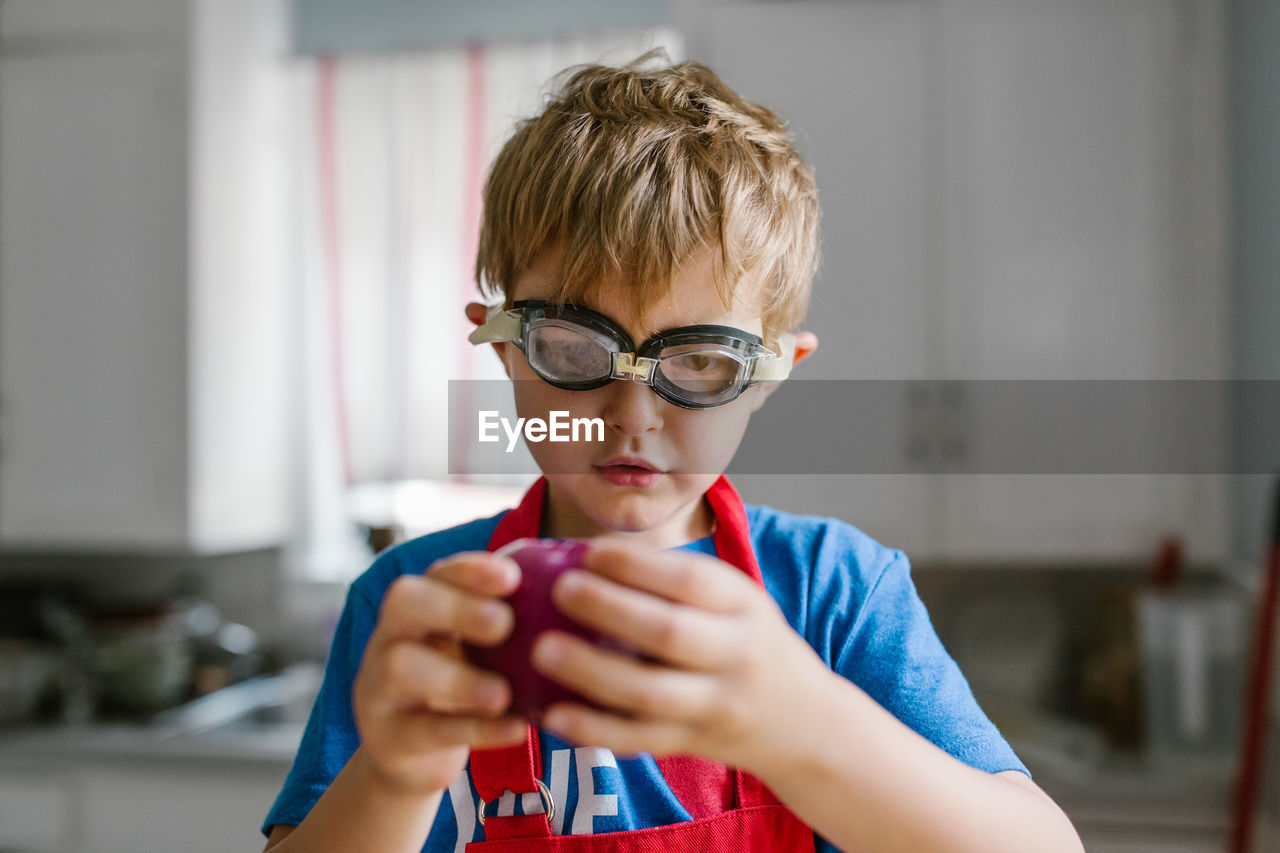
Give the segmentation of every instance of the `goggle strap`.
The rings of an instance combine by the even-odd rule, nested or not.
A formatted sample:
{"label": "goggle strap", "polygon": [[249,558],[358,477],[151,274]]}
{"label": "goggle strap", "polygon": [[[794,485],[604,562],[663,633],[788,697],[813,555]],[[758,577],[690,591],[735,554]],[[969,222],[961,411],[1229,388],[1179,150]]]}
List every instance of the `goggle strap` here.
{"label": "goggle strap", "polygon": [[779,337],[779,345],[780,353],[770,358],[760,358],[753,361],[753,369],[749,378],[754,381],[782,381],[789,377],[795,350],[795,336],[791,333],[785,333]]}
{"label": "goggle strap", "polygon": [[469,342],[476,345],[485,343],[519,341],[522,336],[522,322],[520,316],[514,313],[505,311],[501,303],[488,308],[485,323],[472,331],[468,337]]}

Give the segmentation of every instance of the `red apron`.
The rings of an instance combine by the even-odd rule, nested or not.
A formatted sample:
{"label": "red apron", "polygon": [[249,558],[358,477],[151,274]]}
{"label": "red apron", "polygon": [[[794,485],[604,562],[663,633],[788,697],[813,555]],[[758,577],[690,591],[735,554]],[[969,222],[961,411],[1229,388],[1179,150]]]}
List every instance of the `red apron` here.
{"label": "red apron", "polygon": [[[694,756],[676,755],[657,759],[658,768],[693,820],[659,827],[588,835],[553,835],[548,814],[485,816],[482,827],[486,840],[466,844],[466,853],[494,853],[498,851],[550,851],[565,853],[606,850],[622,853],[671,853],[675,851],[814,851],[813,830],[798,819],[754,775]],[[540,781],[543,771],[537,732],[530,726],[524,743],[497,749],[472,749],[469,760],[472,779],[484,803],[495,801],[508,790],[518,795],[537,792],[549,803],[549,794]],[[745,509],[735,488],[723,474],[705,494],[716,519],[714,544],[718,556],[764,585],[750,541]],[[518,538],[539,536],[547,480],[539,478],[524,496],[519,506],[502,517],[489,542],[490,552]]]}

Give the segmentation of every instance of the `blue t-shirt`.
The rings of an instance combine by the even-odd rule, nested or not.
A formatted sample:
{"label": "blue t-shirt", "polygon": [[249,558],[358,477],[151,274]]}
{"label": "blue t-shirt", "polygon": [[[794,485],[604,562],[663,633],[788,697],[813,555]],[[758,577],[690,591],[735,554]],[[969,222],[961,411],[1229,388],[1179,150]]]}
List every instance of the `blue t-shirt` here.
{"label": "blue t-shirt", "polygon": [[[855,684],[905,724],[964,763],[985,771],[1027,770],[977,704],[963,675],[938,639],[910,577],[906,555],[885,547],[850,525],[836,519],[795,515],[763,506],[746,505],[750,536],[766,587],[791,624],[830,668]],[[275,824],[299,825],[359,745],[351,701],[353,683],[387,587],[400,574],[423,572],[433,561],[460,551],[485,550],[502,513],[408,541],[383,552],[351,588],[331,646],[324,679],[291,771],[263,826],[264,834]],[[652,755],[621,758],[602,748],[573,746],[540,729],[544,779],[556,804],[554,831],[558,834],[595,834],[665,825],[692,819],[663,779]],[[484,839],[476,818],[479,797],[465,771],[446,792],[423,850],[432,853],[462,853],[466,843]],[[516,814],[542,812],[538,793],[516,797],[508,793],[489,813]],[[681,547],[714,555],[711,536]],[[818,852],[837,849],[817,836]]]}

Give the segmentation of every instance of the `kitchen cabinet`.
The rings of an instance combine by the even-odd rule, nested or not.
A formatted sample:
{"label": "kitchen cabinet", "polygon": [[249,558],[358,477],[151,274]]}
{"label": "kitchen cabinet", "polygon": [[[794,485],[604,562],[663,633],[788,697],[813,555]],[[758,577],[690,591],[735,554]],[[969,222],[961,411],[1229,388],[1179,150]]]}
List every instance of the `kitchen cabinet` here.
{"label": "kitchen cabinet", "polygon": [[[1065,380],[1227,380],[1229,307],[1225,259],[1223,6],[1215,2],[1055,0],[961,0],[940,5],[945,42],[942,81],[946,133],[942,297],[947,306],[942,366],[948,378]],[[1103,557],[1145,552],[1165,533],[1183,533],[1192,553],[1206,558],[1227,553],[1226,476],[1116,474],[1081,476],[946,476],[942,538],[951,556],[1043,556],[1084,550]],[[1226,400],[1217,412],[1185,412],[1185,422],[1164,427],[1193,430],[1209,417],[1210,454],[1227,448]]]}
{"label": "kitchen cabinet", "polygon": [[282,786],[302,734],[302,723],[254,724],[195,730],[117,722],[65,727],[9,728],[0,737],[0,850],[27,853],[145,853],[180,850],[194,853],[261,850],[264,841],[258,828]]}
{"label": "kitchen cabinet", "polygon": [[177,850],[214,853],[239,850],[252,851],[261,849],[265,842],[259,826],[283,784],[283,775],[272,772],[249,772],[237,769],[186,768],[161,772],[153,769],[100,769],[86,772],[80,780],[86,853],[134,853],[141,850]]}
{"label": "kitchen cabinet", "polygon": [[283,152],[276,63],[283,52],[282,3],[245,0],[13,0],[0,5],[0,313],[0,544],[7,548],[100,548],[208,552],[277,545],[288,521],[289,426],[293,395],[288,371],[291,333],[282,238],[283,169],[273,169]]}
{"label": "kitchen cabinet", "polygon": [[154,764],[124,762],[116,766],[88,763],[52,771],[0,770],[0,849],[34,853],[137,853],[141,851],[183,850],[192,853],[260,850],[264,843],[259,827],[283,782],[283,769],[270,766],[238,765],[227,762],[209,767],[172,761]]}
{"label": "kitchen cabinet", "polygon": [[[789,381],[829,383],[833,395],[847,392],[840,379],[898,380],[928,378],[932,360],[930,280],[936,275],[925,247],[935,241],[936,219],[928,201],[937,177],[930,148],[935,115],[929,65],[930,5],[923,3],[799,3],[730,6],[690,23],[690,55],[704,60],[747,98],[773,108],[795,129],[800,149],[816,171],[822,206],[822,268],[814,288],[807,327],[819,335],[820,349]],[[886,542],[915,554],[933,549],[937,489],[928,477],[873,474],[810,476],[776,474],[733,476],[745,500],[847,519]],[[888,391],[906,408],[906,386]]]}
{"label": "kitchen cabinet", "polygon": [[[816,171],[824,209],[823,262],[808,323],[822,341],[818,355],[797,373],[799,379],[1088,380],[1226,379],[1229,375],[1225,221],[1223,5],[1220,0],[906,0],[899,2],[725,4],[690,17],[690,53],[703,58],[747,97],[773,107],[791,123]],[[914,556],[957,560],[1075,558],[1142,560],[1168,532],[1184,536],[1192,558],[1211,559],[1227,554],[1227,477],[1206,475],[945,473],[940,474],[741,478],[745,498],[847,519]],[[1001,439],[973,417],[962,434],[921,433],[911,395],[903,386],[901,456],[886,461],[885,470],[915,471],[917,444],[979,452]],[[1220,410],[1187,413],[1187,424],[1215,455],[1227,450],[1226,405]]]}

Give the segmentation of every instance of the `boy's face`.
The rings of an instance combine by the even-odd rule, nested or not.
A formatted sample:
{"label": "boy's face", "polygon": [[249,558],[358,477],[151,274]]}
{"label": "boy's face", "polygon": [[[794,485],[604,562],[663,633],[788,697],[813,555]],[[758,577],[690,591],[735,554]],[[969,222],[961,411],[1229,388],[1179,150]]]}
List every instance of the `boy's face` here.
{"label": "boy's face", "polygon": [[[714,408],[698,410],[683,409],[660,398],[647,384],[618,380],[596,389],[581,391],[560,389],[540,379],[529,366],[523,353],[512,344],[494,344],[515,387],[515,402],[519,417],[548,419],[552,410],[568,411],[571,418],[601,418],[605,425],[604,441],[534,442],[527,445],[548,482],[544,535],[584,538],[615,532],[656,547],[670,547],[710,533],[710,514],[700,498],[728,465],[742,439],[751,416],[769,395],[766,384],[753,384],[736,400]],[[763,318],[739,305],[727,310],[721,302],[712,278],[711,254],[708,250],[677,270],[668,299],[651,308],[652,329],[639,328],[617,281],[605,281],[583,305],[616,321],[638,345],[656,332],[696,324],[725,324],[760,335]],[[516,281],[511,299],[544,299],[552,296],[556,266],[554,256],[544,255]],[[651,477],[627,477],[604,463],[619,456],[640,457],[660,471]]]}

